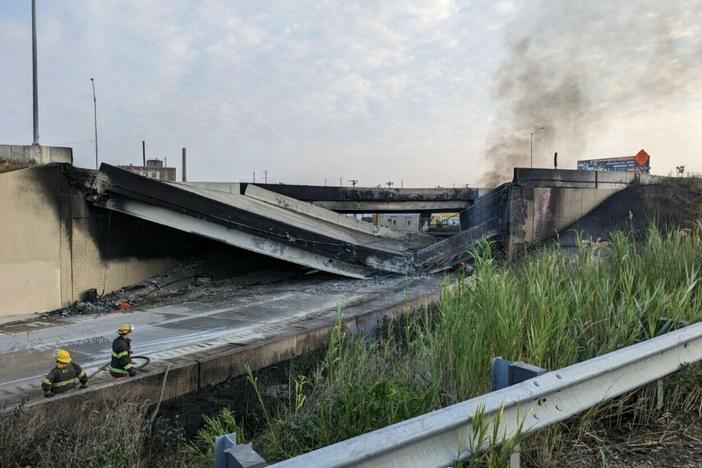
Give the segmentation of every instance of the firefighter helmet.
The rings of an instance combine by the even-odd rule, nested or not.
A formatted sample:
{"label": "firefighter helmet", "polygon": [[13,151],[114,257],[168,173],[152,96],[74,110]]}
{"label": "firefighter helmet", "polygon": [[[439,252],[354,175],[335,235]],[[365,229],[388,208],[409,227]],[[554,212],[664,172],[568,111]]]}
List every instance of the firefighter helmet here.
{"label": "firefighter helmet", "polygon": [[65,364],[67,364],[71,363],[71,356],[69,352],[67,350],[63,349],[58,349],[55,354],[55,358],[57,362]]}
{"label": "firefighter helmet", "polygon": [[125,323],[120,326],[117,332],[120,335],[122,335],[130,333],[134,330],[134,328],[131,324],[127,324]]}

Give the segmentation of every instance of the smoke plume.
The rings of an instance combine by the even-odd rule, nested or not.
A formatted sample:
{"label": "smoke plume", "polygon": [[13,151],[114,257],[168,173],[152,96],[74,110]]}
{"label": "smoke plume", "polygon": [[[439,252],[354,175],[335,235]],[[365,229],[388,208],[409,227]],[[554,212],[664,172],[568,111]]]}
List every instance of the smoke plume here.
{"label": "smoke plume", "polygon": [[[483,185],[493,186],[510,179],[514,167],[530,167],[530,137],[533,131],[534,167],[551,167],[553,150],[559,152],[559,167],[575,168],[575,160],[586,156],[588,142],[596,129],[607,125],[607,120],[615,116],[620,118],[638,112],[651,112],[673,99],[683,96],[699,83],[702,76],[702,33],[699,24],[702,19],[702,1],[682,2],[635,1],[621,2],[579,1],[575,2],[546,2],[540,7],[530,7],[528,13],[535,18],[522,18],[523,32],[510,39],[509,56],[496,73],[493,92],[498,113],[486,144],[486,158],[492,167],[483,175]],[[639,148],[622,148],[634,154]]]}

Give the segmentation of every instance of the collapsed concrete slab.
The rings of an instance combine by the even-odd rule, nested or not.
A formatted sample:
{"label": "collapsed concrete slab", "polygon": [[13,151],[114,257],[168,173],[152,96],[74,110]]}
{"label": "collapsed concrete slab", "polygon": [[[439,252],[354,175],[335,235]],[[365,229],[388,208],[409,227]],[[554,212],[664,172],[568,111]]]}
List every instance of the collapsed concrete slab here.
{"label": "collapsed concrete slab", "polygon": [[359,230],[371,235],[392,239],[398,239],[407,238],[406,234],[366,222],[359,221],[334,211],[320,207],[311,203],[306,202],[274,192],[252,184],[246,184],[243,193],[249,197],[315,218],[351,228],[355,230]]}
{"label": "collapsed concrete slab", "polygon": [[320,270],[357,278],[367,278],[378,272],[413,274],[412,258],[415,251],[427,244],[408,237],[401,239],[389,239],[380,233],[373,234],[362,228],[355,228],[347,222],[342,223],[320,218],[319,213],[314,216],[237,193],[228,193],[200,188],[184,184],[164,183],[142,177],[103,163],[95,181],[96,192],[90,199],[96,205],[183,231],[223,242],[233,246]]}
{"label": "collapsed concrete slab", "polygon": [[463,260],[476,242],[487,235],[494,235],[493,229],[483,226],[439,243],[429,250],[424,250],[435,243],[435,239],[425,234],[405,234],[374,226],[317,206],[249,184],[238,186],[228,192],[179,183],[167,183],[151,180],[104,163],[95,179],[94,192],[89,198],[95,205],[165,226],[222,242],[240,248],[319,270],[356,278],[366,278],[381,273],[393,273],[407,275],[444,270]]}
{"label": "collapsed concrete slab", "polygon": [[479,196],[479,188],[407,188],[318,186],[287,184],[254,184],[227,182],[189,182],[189,184],[208,189],[228,192],[237,191],[246,186],[253,185],[277,194],[341,213],[435,213],[458,212],[472,205]]}

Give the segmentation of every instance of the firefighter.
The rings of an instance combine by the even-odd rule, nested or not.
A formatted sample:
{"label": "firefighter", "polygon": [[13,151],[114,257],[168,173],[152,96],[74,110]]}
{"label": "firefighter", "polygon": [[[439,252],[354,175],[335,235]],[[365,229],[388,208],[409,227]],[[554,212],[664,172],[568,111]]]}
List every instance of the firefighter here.
{"label": "firefighter", "polygon": [[88,378],[84,370],[78,365],[72,362],[70,353],[64,349],[58,349],[55,354],[56,365],[42,381],[41,386],[45,397],[52,397],[57,394],[65,392],[74,388],[79,381],[80,383],[80,388],[86,388],[87,384]]}
{"label": "firefighter", "polygon": [[129,324],[124,324],[119,327],[117,332],[119,336],[113,341],[112,348],[112,355],[109,370],[113,378],[122,378],[135,376],[138,372],[133,366],[131,360],[131,341],[128,335],[133,331],[133,327]]}

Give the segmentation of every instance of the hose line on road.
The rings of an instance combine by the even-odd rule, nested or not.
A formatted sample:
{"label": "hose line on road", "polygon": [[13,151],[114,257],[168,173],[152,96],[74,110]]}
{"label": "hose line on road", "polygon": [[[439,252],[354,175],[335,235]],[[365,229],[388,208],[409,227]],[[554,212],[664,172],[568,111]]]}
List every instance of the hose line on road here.
{"label": "hose line on road", "polygon": [[[132,359],[133,367],[138,370],[142,369],[147,366],[150,362],[150,358],[146,356],[132,356],[131,361]],[[96,370],[90,374],[88,374],[88,381],[94,377],[98,374],[103,371],[108,371],[110,366],[110,362],[107,362]]]}

